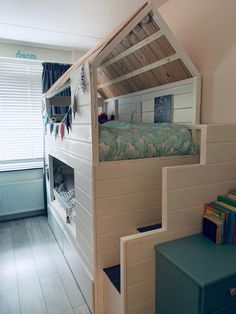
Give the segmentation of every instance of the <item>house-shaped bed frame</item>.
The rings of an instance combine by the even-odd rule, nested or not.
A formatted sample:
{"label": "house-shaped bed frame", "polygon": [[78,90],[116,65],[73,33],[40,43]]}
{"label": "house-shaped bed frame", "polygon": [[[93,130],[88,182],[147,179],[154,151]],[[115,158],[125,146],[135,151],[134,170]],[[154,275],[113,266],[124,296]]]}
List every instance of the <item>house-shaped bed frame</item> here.
{"label": "house-shaped bed frame", "polygon": [[[153,248],[155,244],[199,232],[201,228],[201,215],[204,202],[212,200],[219,193],[225,192],[236,183],[236,162],[236,150],[229,145],[236,140],[236,127],[220,125],[198,125],[200,114],[200,75],[191,61],[179,46],[155,7],[151,2],[147,2],[130,18],[100,44],[82,57],[49,89],[45,96],[53,105],[53,97],[67,87],[71,86],[72,102],[76,97],[77,109],[70,134],[66,134],[64,139],[56,138],[48,133],[46,137],[46,163],[49,167],[49,178],[47,182],[49,222],[90,308],[93,313],[124,314],[154,313],[155,299],[155,260]],[[141,98],[144,108],[147,90],[149,94],[164,95],[191,91],[194,95],[191,107],[191,121],[179,121],[189,123],[200,144],[200,156],[178,156],[103,162],[99,162],[99,148],[97,116],[100,96],[108,104],[127,95]],[[52,157],[59,159],[74,169],[75,176],[76,206],[77,220],[75,229],[66,223],[60,211],[62,206],[54,199],[52,191]],[[119,293],[103,269],[120,264]],[[162,228],[142,233],[137,232],[138,227],[157,223],[162,221]],[[80,87],[82,66],[86,88],[85,94]]]}

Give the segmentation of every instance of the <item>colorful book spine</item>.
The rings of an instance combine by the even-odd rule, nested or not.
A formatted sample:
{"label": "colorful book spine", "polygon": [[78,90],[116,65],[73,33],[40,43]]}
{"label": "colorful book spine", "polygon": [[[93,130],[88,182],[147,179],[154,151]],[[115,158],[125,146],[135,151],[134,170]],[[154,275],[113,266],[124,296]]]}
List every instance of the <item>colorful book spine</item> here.
{"label": "colorful book spine", "polygon": [[234,194],[227,194],[227,197],[236,201],[236,195]]}
{"label": "colorful book spine", "polygon": [[234,189],[229,191],[227,195],[222,195],[218,196],[217,201],[209,203],[204,206],[203,227],[203,232],[206,236],[217,244],[221,244],[227,242],[231,243],[236,245],[236,189]]}
{"label": "colorful book spine", "polygon": [[228,193],[232,194],[236,196],[236,189],[231,189],[231,191],[230,189]]}
{"label": "colorful book spine", "polygon": [[217,201],[219,201],[225,203],[234,207],[236,207],[236,201],[226,196],[218,196]]}
{"label": "colorful book spine", "polygon": [[207,204],[206,203],[204,210],[204,214],[209,216],[213,216],[223,221],[222,236],[222,243],[226,243],[228,240],[228,221],[229,215],[228,210],[218,204],[215,203],[217,202],[212,202]]}
{"label": "colorful book spine", "polygon": [[221,244],[222,232],[222,221],[220,221],[216,218],[211,216],[212,217],[205,215],[203,217],[203,234],[211,240],[217,244]]}
{"label": "colorful book spine", "polygon": [[232,244],[236,244],[236,235],[235,237],[236,229],[236,201],[226,196],[218,196],[217,200],[219,201],[217,202],[223,203],[226,208],[230,211],[229,228],[229,234],[228,241]]}

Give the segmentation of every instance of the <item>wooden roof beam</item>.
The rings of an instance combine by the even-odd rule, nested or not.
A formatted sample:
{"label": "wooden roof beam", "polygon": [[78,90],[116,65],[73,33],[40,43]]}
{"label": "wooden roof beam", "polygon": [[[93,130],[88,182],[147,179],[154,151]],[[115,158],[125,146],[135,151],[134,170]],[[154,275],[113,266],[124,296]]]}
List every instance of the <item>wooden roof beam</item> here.
{"label": "wooden roof beam", "polygon": [[98,85],[98,89],[103,89],[101,88],[107,87],[131,78],[135,76],[146,72],[164,65],[168,63],[176,60],[180,58],[181,57],[177,54],[174,54],[172,55],[157,61],[153,63],[138,69],[134,71],[119,77],[113,80],[106,82],[102,84]]}
{"label": "wooden roof beam", "polygon": [[162,36],[164,34],[160,31],[157,31],[157,32],[148,37],[136,44],[126,50],[118,55],[114,57],[108,61],[100,65],[101,68],[109,66],[132,53],[138,50],[144,46],[151,43]]}
{"label": "wooden roof beam", "polygon": [[[62,87],[58,89],[54,91],[54,90],[50,93],[48,93],[48,91],[44,94],[42,95],[47,99],[49,99],[54,97],[65,90],[69,88],[70,88],[70,82],[66,81],[68,82],[63,83],[65,84],[61,86]],[[51,89],[50,87],[49,91]],[[52,86],[54,86],[53,84]]]}

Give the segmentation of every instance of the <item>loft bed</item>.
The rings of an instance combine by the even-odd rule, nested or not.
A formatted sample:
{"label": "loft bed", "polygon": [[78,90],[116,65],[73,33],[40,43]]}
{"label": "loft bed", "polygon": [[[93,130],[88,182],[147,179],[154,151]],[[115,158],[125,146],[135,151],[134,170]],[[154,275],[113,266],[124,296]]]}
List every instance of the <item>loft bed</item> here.
{"label": "loft bed", "polygon": [[[117,305],[116,313],[121,314],[128,313],[124,305],[127,301],[127,292],[124,285],[125,279],[121,284],[118,295],[111,289],[103,270],[120,263],[120,241],[124,237],[137,234],[142,226],[156,225],[163,228],[165,217],[162,212],[163,190],[162,168],[196,164],[199,162],[199,151],[196,147],[201,138],[201,127],[198,126],[200,114],[200,74],[188,57],[179,46],[152,2],[147,2],[100,44],[80,58],[44,95],[48,113],[51,106],[68,106],[69,100],[60,100],[57,94],[66,88],[71,87],[71,111],[70,116],[72,127],[61,139],[48,129],[45,141],[45,159],[49,169],[49,178],[47,182],[49,221],[57,238],[67,243],[68,238],[76,252],[77,258],[76,263],[72,261],[71,250],[66,251],[67,244],[62,244],[64,253],[72,268],[87,302],[92,312],[113,314],[114,308],[109,302],[113,297]],[[52,184],[53,177],[52,162],[53,157],[74,169],[76,223],[75,232],[67,233],[68,226],[64,226],[65,222],[57,215],[58,211]],[[171,114],[171,124],[165,125],[154,122],[156,97],[172,95]],[[114,113],[116,120],[100,125],[98,121],[98,114],[103,110],[109,114]],[[108,147],[108,143],[117,146],[117,140],[122,137],[129,137],[114,154],[115,148]],[[137,156],[137,140],[139,145],[142,140],[146,146],[140,148],[141,154]],[[160,141],[159,134],[166,135],[167,126],[171,130],[166,139]],[[66,234],[62,236],[55,224],[55,219]],[[149,142],[151,138],[159,143],[158,149],[153,149],[153,143]],[[168,146],[169,139],[173,139],[174,145],[178,142],[179,147]],[[200,154],[204,147],[201,141]],[[126,278],[125,272],[122,269],[122,276]]]}

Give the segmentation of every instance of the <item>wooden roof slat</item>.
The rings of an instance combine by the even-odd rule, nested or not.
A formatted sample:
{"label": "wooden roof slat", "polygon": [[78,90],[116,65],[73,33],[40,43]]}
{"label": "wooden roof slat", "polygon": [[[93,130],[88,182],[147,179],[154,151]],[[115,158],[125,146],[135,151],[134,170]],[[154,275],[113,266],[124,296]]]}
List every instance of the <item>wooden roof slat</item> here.
{"label": "wooden roof slat", "polygon": [[[113,79],[122,75],[123,75],[123,72],[124,68],[119,65],[120,64],[115,63],[102,70],[99,67],[98,70],[98,77],[100,72],[109,72],[113,75]],[[142,84],[140,84],[140,80],[131,80],[129,78],[126,82],[127,92],[131,88],[133,92],[142,87]],[[115,56],[119,54],[125,50],[124,46],[121,44],[120,44],[112,51],[113,56]],[[131,67],[132,61],[125,65],[129,68],[128,69],[132,71],[132,65]],[[100,81],[99,78],[98,81]]]}
{"label": "wooden roof slat", "polygon": [[[130,55],[123,59],[118,61],[117,63],[123,70],[122,76],[123,75],[127,74],[136,70],[148,64],[148,63],[145,56],[141,55],[139,51],[135,51]],[[153,76],[149,76],[149,77],[145,74],[143,78],[142,82],[147,89],[148,87],[153,80],[154,78]],[[122,43],[127,47],[133,46],[134,42],[138,42],[136,39],[135,41],[131,40],[131,35],[130,33],[130,36],[128,36],[124,39]],[[135,81],[139,81],[139,78],[134,77]]]}
{"label": "wooden roof slat", "polygon": [[[123,59],[113,64],[113,66],[117,66],[121,75],[120,76],[136,70],[151,63],[152,63],[161,58],[157,58],[151,50],[146,46],[139,49],[141,50],[135,52]],[[131,84],[131,81],[137,85],[135,91],[156,86],[168,83],[168,79],[164,76],[160,69],[154,69],[146,73],[142,76],[134,77],[125,82]],[[131,32],[117,47],[121,48],[122,52],[124,49],[124,44],[126,49],[129,49],[129,47],[134,47],[135,44],[140,42],[140,41],[149,37],[149,34],[144,32],[142,28],[147,25],[152,25],[152,28],[150,32],[152,35],[154,32],[154,27],[156,32],[159,28],[157,28],[150,23],[139,23]],[[119,83],[114,85],[118,88]],[[114,54],[117,54],[116,48],[114,52]],[[99,79],[99,86],[101,84]],[[109,70],[110,66],[106,69]],[[118,77],[114,76],[114,79]]]}
{"label": "wooden roof slat", "polygon": [[144,73],[153,69],[153,68],[157,68],[163,65],[179,59],[179,56],[176,54],[174,54],[158,61],[143,67],[139,69],[127,74],[113,80],[102,84],[97,87],[100,88],[107,87],[122,81],[140,74],[140,73]]}
{"label": "wooden roof slat", "polygon": [[[145,55],[145,59],[146,58],[148,63],[150,64],[167,57],[171,55],[171,54],[164,54],[160,57],[156,54],[155,50],[153,50],[151,45],[155,43],[156,41],[160,40],[158,39],[154,42],[149,44],[144,47],[140,50],[140,54]],[[154,68],[150,73],[149,71],[149,76],[152,76],[154,81],[155,81],[157,86],[163,84],[168,83],[168,81],[160,69]],[[142,40],[146,36],[150,34],[147,30],[146,33],[143,29],[144,26],[147,26],[152,23],[146,23],[148,24],[143,24],[141,28],[139,25],[133,29],[133,37],[137,37],[137,40]],[[176,52],[174,51],[172,54]],[[150,32],[153,33],[153,31]],[[152,86],[152,85],[153,84],[149,85]]]}
{"label": "wooden roof slat", "polygon": [[[164,35],[157,40],[151,43],[147,46],[148,51],[149,51],[148,55],[152,58],[159,60],[176,53],[176,52],[166,39]],[[149,34],[154,32],[158,26],[157,25],[152,18],[150,22],[151,23],[143,24],[142,26],[142,30],[136,33],[139,38],[143,38],[141,37],[146,35],[144,34]],[[160,68],[155,68],[153,71],[156,77],[157,77],[158,85],[166,84],[170,82],[164,71],[162,71],[162,67],[158,67]]]}
{"label": "wooden roof slat", "polygon": [[[174,54],[176,52],[175,49],[170,45],[163,32],[163,36],[162,36],[157,40],[153,42],[150,46],[152,47],[152,49],[156,56],[160,58],[160,59],[168,55]],[[153,18],[152,18],[150,22],[150,23],[142,25],[142,29],[145,33],[149,34],[155,32],[157,27],[155,22]]]}
{"label": "wooden roof slat", "polygon": [[[118,71],[120,74],[118,77],[122,76],[124,73],[124,66],[127,67],[128,71],[131,72],[135,69],[133,68],[138,68],[140,67],[140,63],[136,56],[133,59],[129,54],[126,58],[126,62],[125,64],[120,60],[112,65],[117,67]],[[131,45],[129,41],[127,40],[123,40],[118,46],[117,44],[116,50],[120,51],[121,52],[131,47]],[[142,89],[148,86],[147,82],[147,78],[140,80],[136,78],[133,78],[132,81],[135,82],[135,83],[137,87]]]}
{"label": "wooden roof slat", "polygon": [[141,41],[136,44],[118,55],[117,56],[102,64],[101,65],[100,67],[106,67],[125,57],[135,51],[152,42],[162,36],[164,34],[160,31],[159,31],[155,33]]}
{"label": "wooden roof slat", "polygon": [[165,34],[165,36],[170,44],[180,56],[180,57],[184,63],[187,67],[191,74],[191,76],[200,76],[200,74],[199,72],[189,57],[177,42],[173,35],[172,34],[169,28],[162,17],[159,13],[156,7],[154,6],[152,12],[153,10],[153,19],[154,21],[160,28]]}
{"label": "wooden roof slat", "polygon": [[181,59],[177,59],[179,60],[174,60],[171,62],[167,63],[161,67],[163,72],[165,73],[166,77],[168,77],[168,82],[171,83],[177,81],[184,80],[192,76],[187,75],[182,66]]}
{"label": "wooden roof slat", "polygon": [[[112,79],[110,72],[109,74],[108,71],[99,71],[99,68],[98,70],[97,76],[98,78],[98,84],[102,84],[104,81],[108,81],[108,80]],[[116,94],[120,92],[120,90],[118,90],[117,89]],[[113,85],[113,90],[116,90],[117,88],[116,89]]]}

